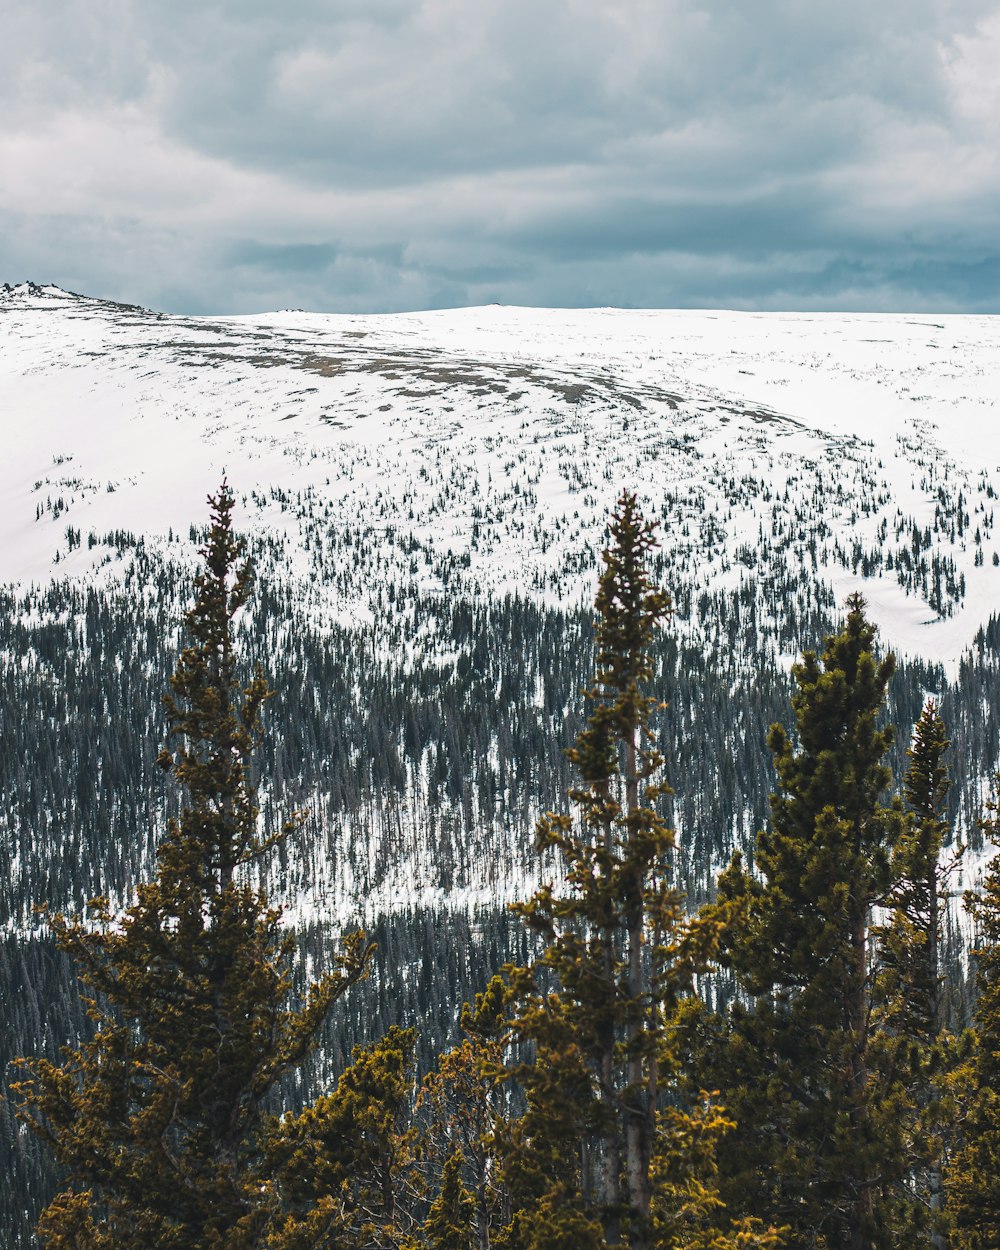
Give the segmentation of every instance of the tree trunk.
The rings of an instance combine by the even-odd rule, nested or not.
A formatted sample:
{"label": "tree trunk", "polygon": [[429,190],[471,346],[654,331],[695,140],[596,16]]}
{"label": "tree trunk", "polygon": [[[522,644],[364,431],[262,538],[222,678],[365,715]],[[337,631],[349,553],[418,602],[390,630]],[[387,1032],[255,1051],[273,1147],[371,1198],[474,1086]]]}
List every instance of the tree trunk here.
{"label": "tree trunk", "polygon": [[481,1175],[477,1185],[478,1235],[479,1250],[490,1250],[490,1218],[487,1181],[485,1175]]}
{"label": "tree trunk", "polygon": [[[849,1102],[852,1136],[859,1145],[867,1141],[868,1132],[867,1007],[866,981],[867,971],[867,905],[858,906],[852,928],[853,984],[850,988],[847,1009],[850,1051]],[[874,1221],[874,1202],[873,1183],[867,1172],[867,1160],[863,1151],[859,1151],[856,1162],[852,1161],[849,1169],[852,1185],[849,1212],[850,1250],[872,1250],[871,1232]]]}
{"label": "tree trunk", "polygon": [[[651,1200],[650,1165],[655,1105],[651,1105],[645,1070],[646,1060],[641,1047],[646,1023],[646,989],[643,972],[644,901],[642,880],[638,877],[628,883],[629,905],[627,940],[629,1014],[626,1033],[629,1051],[626,1070],[627,1092],[625,1135],[626,1149],[626,1174],[631,1211],[630,1250],[648,1250]],[[626,748],[625,786],[626,810],[630,816],[639,809],[639,785],[637,759],[636,730],[633,726]]]}
{"label": "tree trunk", "polygon": [[[604,1211],[603,1222],[606,1241],[614,1248],[620,1243],[621,1229],[621,1136],[615,1075],[615,1022],[612,1016],[605,1020],[598,1037],[601,1093],[601,1099],[605,1120],[602,1138],[603,1154],[599,1184],[600,1201]],[[605,929],[602,938],[603,972],[608,994],[616,994],[614,935],[612,931]],[[610,857],[613,852],[613,831],[609,822],[604,829],[605,850]]]}
{"label": "tree trunk", "polygon": [[[940,978],[939,957],[940,944],[939,865],[936,859],[932,867],[929,896],[928,972],[932,989],[932,1038],[936,1041],[945,1026]],[[947,1237],[939,1225],[943,1204],[943,1168],[940,1152],[931,1161],[928,1172],[929,1206],[932,1220],[931,1241],[932,1250],[947,1250]],[[931,1082],[928,1094],[932,1100],[938,1098],[937,1082]]]}
{"label": "tree trunk", "polygon": [[607,1119],[603,1137],[604,1157],[602,1161],[601,1180],[601,1204],[605,1211],[604,1222],[605,1237],[610,1247],[619,1245],[621,1233],[621,1148],[618,1118],[610,1105],[614,1095],[614,1062],[612,1037],[610,1045],[605,1047],[602,1056],[602,1084],[607,1092],[605,1096]]}

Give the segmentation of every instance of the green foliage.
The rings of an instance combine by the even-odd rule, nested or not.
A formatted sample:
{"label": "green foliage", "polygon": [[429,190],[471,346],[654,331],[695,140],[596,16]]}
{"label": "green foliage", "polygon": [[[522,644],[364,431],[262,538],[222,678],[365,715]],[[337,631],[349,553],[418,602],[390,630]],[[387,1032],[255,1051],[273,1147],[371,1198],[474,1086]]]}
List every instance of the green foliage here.
{"label": "green foliage", "polygon": [[899,1152],[906,1161],[906,1184],[911,1201],[900,1206],[901,1235],[914,1242],[930,1238],[937,1250],[943,1250],[943,1160],[951,1134],[953,1103],[948,1095],[946,1076],[955,1056],[955,1040],[950,1028],[944,990],[945,924],[950,878],[965,849],[960,846],[945,855],[944,844],[949,827],[944,811],[950,780],[944,759],[949,743],[936,701],[928,699],[914,728],[903,787],[908,815],[893,852],[891,888],[886,901],[887,922],[876,928],[880,1000],[875,1046],[880,1077],[881,1112],[899,1125]]}
{"label": "green foliage", "polygon": [[890,1206],[906,1169],[890,1089],[873,1073],[872,909],[887,898],[893,881],[892,861],[906,824],[900,805],[881,803],[892,776],[883,760],[892,743],[893,729],[877,725],[895,661],[875,658],[875,635],[859,596],[852,596],[843,630],[827,639],[822,656],[807,651],[793,670],[796,741],[778,724],[769,735],[780,789],[772,798],[771,827],[759,835],[753,875],[737,857],[720,881],[720,909],[729,921],[727,959],[741,994],[715,1053],[713,1081],[723,1088],[737,1127],[720,1149],[725,1193],[741,1208],[775,1224],[789,1224],[792,1246],[866,1249],[889,1243],[891,1225]]}
{"label": "green foliage", "polygon": [[334,1091],[319,1098],[299,1115],[288,1115],[272,1125],[266,1145],[266,1171],[280,1199],[281,1214],[280,1233],[268,1244],[275,1250],[294,1250],[338,1244],[349,1246],[393,1247],[402,1245],[409,1226],[414,1174],[414,1130],[408,1127],[409,1105],[413,1089],[412,1060],[415,1031],[394,1026],[377,1043],[355,1049],[352,1064],[343,1072]]}
{"label": "green foliage", "polygon": [[656,747],[649,720],[659,701],[644,691],[652,676],[651,652],[657,629],[670,612],[670,599],[651,582],[647,563],[656,543],[653,526],[642,520],[634,495],[623,494],[614,515],[596,602],[596,683],[586,692],[593,710],[568,757],[581,778],[568,792],[579,818],[549,812],[536,826],[539,852],[557,851],[565,870],[561,885],[545,884],[517,911],[546,944],[533,966],[508,969],[512,1040],[533,1046],[534,1059],[515,1068],[528,1103],[526,1114],[509,1126],[501,1151],[514,1214],[505,1244],[526,1250],[536,1245],[627,1245],[633,1250],[658,1245],[656,1170],[670,1150],[684,1154],[685,1132],[694,1123],[685,1112],[665,1105],[678,1089],[676,1058],[669,1043],[669,1021],[693,993],[694,974],[707,968],[721,927],[716,920],[686,920],[682,896],[673,883],[674,834],[664,819],[660,800],[672,791],[657,775],[665,762]]}
{"label": "green foliage", "polygon": [[532,1207],[522,1207],[515,1210],[510,1227],[497,1243],[501,1250],[604,1250],[607,1245],[601,1222],[586,1206],[576,1189],[562,1182],[551,1183]]}
{"label": "green foliage", "polygon": [[728,1222],[728,1227],[719,1227],[726,1206],[719,1196],[717,1154],[720,1141],[735,1128],[735,1124],[709,1095],[703,1094],[700,1103],[687,1112],[668,1107],[661,1113],[658,1131],[660,1146],[654,1159],[653,1173],[654,1185],[653,1218],[656,1250],[776,1250],[783,1245],[783,1230],[765,1228],[758,1219],[747,1218]]}
{"label": "green foliage", "polygon": [[466,1035],[459,1044],[441,1056],[436,1068],[425,1077],[416,1104],[417,1115],[425,1120],[422,1139],[424,1165],[431,1174],[443,1174],[452,1159],[460,1159],[460,1178],[469,1185],[471,1223],[479,1247],[488,1247],[503,1225],[506,1202],[497,1144],[504,1139],[508,1120],[507,1106],[502,1087],[508,1076],[504,1063],[505,1044],[500,1035],[499,1016],[507,997],[500,977],[496,976],[484,993],[477,995],[476,1011],[464,1007],[462,1021]]}
{"label": "green foliage", "polygon": [[443,1167],[440,1192],[433,1203],[422,1230],[422,1245],[428,1250],[472,1250],[474,1243],[473,1227],[475,1207],[474,1199],[462,1182],[462,1155],[456,1147],[448,1156]]}
{"label": "green foliage", "polygon": [[961,847],[943,859],[942,855],[949,824],[944,814],[949,778],[943,758],[949,744],[937,704],[928,699],[915,727],[903,789],[911,819],[905,823],[893,853],[892,886],[888,899],[890,922],[877,931],[881,944],[881,962],[889,1005],[888,1021],[899,1033],[929,1046],[946,1026],[943,992],[942,956],[944,911],[950,877],[963,851]]}
{"label": "green foliage", "polygon": [[[976,925],[975,959],[978,994],[969,1051],[949,1082],[958,1107],[958,1145],[946,1171],[946,1209],[952,1225],[952,1243],[956,1250],[987,1250],[1000,1244],[1000,855],[996,855],[987,868],[980,893],[966,895],[966,905]],[[982,826],[994,844],[1000,843],[1000,827],[995,800]]]}
{"label": "green foliage", "polygon": [[241,879],[239,870],[278,841],[292,825],[261,837],[251,768],[269,688],[259,672],[244,689],[238,686],[233,623],[251,591],[250,568],[237,566],[239,547],[231,528],[233,498],[225,484],[212,505],[212,523],[187,628],[193,642],[182,652],[166,703],[175,747],[159,758],[187,793],[187,804],[160,844],[156,877],[137,886],[136,901],[117,919],[104,899],[94,900],[87,920],[48,916],[58,941],[78,965],[93,1036],[58,1063],[25,1061],[27,1076],[16,1088],[22,1118],[52,1149],[67,1178],[67,1188],[48,1208],[39,1227],[44,1244],[200,1250],[256,1246],[268,1216],[270,1196],[260,1174],[263,1104],[284,1075],[303,1061],[333,1001],[364,974],[369,953],[359,933],[347,940],[334,970],[310,987],[303,1006],[290,1003],[292,940],[264,896]]}

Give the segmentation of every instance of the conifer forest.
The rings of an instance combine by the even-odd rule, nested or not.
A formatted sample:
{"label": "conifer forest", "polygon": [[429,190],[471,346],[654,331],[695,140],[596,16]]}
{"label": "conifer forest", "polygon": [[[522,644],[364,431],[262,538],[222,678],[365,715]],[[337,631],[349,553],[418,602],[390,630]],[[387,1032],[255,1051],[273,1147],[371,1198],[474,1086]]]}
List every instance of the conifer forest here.
{"label": "conifer forest", "polygon": [[763,0],[0,0],[0,1250],[1000,1250],[1000,0]]}
{"label": "conifer forest", "polygon": [[24,415],[0,462],[0,1248],[15,1250],[977,1250],[999,1247],[1000,799],[1000,546],[995,525],[995,337],[987,319],[488,309],[399,316],[187,318],[24,284],[0,288],[1,372]]}
{"label": "conifer forest", "polygon": [[[457,661],[447,675],[391,665],[355,631],[314,629],[255,572],[252,549],[233,529],[234,494],[225,483],[212,499],[197,572],[126,612],[107,597],[55,583],[31,607],[8,600],[0,624],[6,667],[1,737],[7,821],[31,828],[3,875],[3,1226],[12,1247],[214,1250],[578,1250],[876,1250],[920,1246],[974,1250],[1000,1244],[997,1071],[1000,989],[1000,861],[989,861],[1000,824],[981,762],[996,757],[995,670],[1000,631],[986,630],[955,681],[885,649],[858,593],[813,623],[817,639],[788,671],[775,664],[740,682],[714,657],[677,639],[657,528],[627,491],[614,505],[592,610],[562,611],[511,598],[487,607],[442,596],[416,609]],[[302,849],[320,847],[329,873],[349,874],[359,900],[377,890],[415,826],[414,793],[433,870],[460,901],[320,922],[293,907],[321,870]],[[507,907],[465,889],[506,865],[535,861],[535,885]],[[986,859],[982,890],[962,898],[964,857]],[[182,621],[168,615],[178,595],[188,602]]]}

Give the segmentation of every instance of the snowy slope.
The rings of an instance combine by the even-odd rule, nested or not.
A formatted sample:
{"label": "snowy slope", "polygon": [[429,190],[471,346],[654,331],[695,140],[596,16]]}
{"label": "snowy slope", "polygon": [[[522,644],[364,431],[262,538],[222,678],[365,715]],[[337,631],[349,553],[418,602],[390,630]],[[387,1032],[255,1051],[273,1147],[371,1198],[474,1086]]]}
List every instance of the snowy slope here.
{"label": "snowy slope", "polygon": [[[77,648],[80,665],[91,664],[82,627],[65,619],[67,595],[44,595],[52,581],[101,588],[117,614],[142,595],[135,619],[170,630],[191,593],[177,569],[193,568],[207,494],[228,474],[262,580],[295,620],[276,615],[257,639],[273,672],[289,671],[290,635],[308,623],[326,638],[334,621],[348,628],[328,653],[341,656],[345,706],[362,708],[375,670],[398,692],[414,677],[436,703],[463,662],[441,604],[498,604],[507,593],[569,608],[591,600],[609,510],[623,487],[635,488],[663,530],[661,578],[676,600],[672,632],[701,651],[713,694],[683,732],[675,821],[700,887],[766,817],[765,725],[784,712],[775,675],[829,624],[848,591],[862,588],[888,645],[959,675],[959,662],[1000,603],[1000,539],[993,516],[1000,484],[1000,322],[997,318],[489,308],[388,316],[332,316],[287,312],[251,317],[181,318],[24,284],[0,289],[0,584],[22,588],[12,611]],[[558,800],[510,755],[500,676],[454,715],[479,717],[489,746],[469,766],[490,772],[495,784],[446,800],[434,775],[443,742],[412,750],[392,725],[403,781],[389,792],[362,786],[346,806],[317,775],[300,794],[313,817],[272,887],[296,920],[378,914],[405,904],[483,904],[524,896],[538,877],[530,833],[537,810]],[[33,807],[23,784],[19,812],[0,813],[0,848],[9,885],[0,924],[25,925],[52,864],[70,863],[61,890],[106,891],[120,901],[151,857],[154,822],[109,880],[103,855],[134,792],[114,792],[99,826]],[[976,691],[956,728],[958,828],[973,829],[997,756],[998,697],[992,652],[961,689]],[[523,661],[528,720],[558,756],[583,672],[563,673],[560,697],[542,691],[552,675]],[[28,701],[47,692],[49,656],[30,650],[0,660],[32,669]],[[743,763],[724,783],[707,763],[707,737],[721,756]],[[138,705],[126,699],[109,718],[107,741]],[[965,884],[978,878],[982,855],[967,862]],[[47,788],[62,796],[74,782],[63,774]],[[749,706],[762,723],[748,749]],[[326,690],[317,723],[335,715]],[[94,757],[107,748],[95,730]]]}
{"label": "snowy slope", "polygon": [[[278,536],[277,563],[321,612],[348,621],[369,617],[373,588],[415,579],[431,587],[450,577],[472,595],[514,591],[572,603],[589,593],[609,505],[623,486],[634,487],[664,524],[667,582],[717,594],[778,560],[830,585],[838,598],[862,586],[888,641],[903,651],[953,665],[1000,600],[994,504],[1000,485],[1000,320],[984,317],[483,308],[388,316],[333,316],[288,312],[252,317],[194,318],[164,315],[24,284],[0,289],[0,418],[6,448],[0,464],[0,583],[119,575],[107,535],[127,529],[155,546],[188,545],[188,527],[205,519],[204,497],[226,471],[241,498],[247,530]],[[313,522],[329,511],[332,525],[358,534],[355,567],[336,591],[323,575],[322,534]],[[693,610],[683,628],[699,629]]]}

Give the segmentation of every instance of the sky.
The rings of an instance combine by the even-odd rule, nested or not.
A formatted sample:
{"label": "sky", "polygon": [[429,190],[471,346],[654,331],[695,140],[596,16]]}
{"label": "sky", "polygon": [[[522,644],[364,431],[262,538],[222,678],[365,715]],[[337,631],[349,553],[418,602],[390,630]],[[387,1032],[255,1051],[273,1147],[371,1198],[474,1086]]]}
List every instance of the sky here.
{"label": "sky", "polygon": [[32,280],[173,312],[242,313],[290,307],[325,311],[380,312],[493,303],[551,306],[712,307],[739,309],[1000,312],[1000,0],[284,0],[0,0],[5,63],[0,78],[0,281]]}

